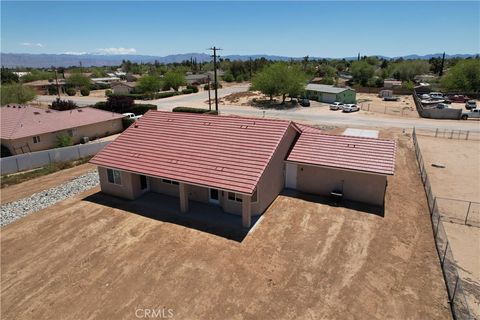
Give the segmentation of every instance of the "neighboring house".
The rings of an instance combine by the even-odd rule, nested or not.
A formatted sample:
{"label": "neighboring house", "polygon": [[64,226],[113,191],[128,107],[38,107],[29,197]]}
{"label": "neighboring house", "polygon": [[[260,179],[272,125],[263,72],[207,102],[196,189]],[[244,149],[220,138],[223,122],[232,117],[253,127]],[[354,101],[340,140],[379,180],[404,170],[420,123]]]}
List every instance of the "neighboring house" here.
{"label": "neighboring house", "polygon": [[[189,74],[187,75],[186,76],[186,81],[188,85],[193,85],[206,84],[208,81],[208,75],[206,74]],[[210,80],[212,81],[213,78],[211,76]]]}
{"label": "neighboring house", "polygon": [[114,94],[129,94],[133,91],[137,84],[136,82],[114,82],[116,83],[112,83],[111,88]]}
{"label": "neighboring house", "polygon": [[15,74],[20,78],[27,75],[31,73],[32,72],[12,72]]}
{"label": "neighboring house", "polygon": [[90,161],[98,166],[101,188],[104,193],[127,199],[134,200],[146,192],[154,192],[179,197],[180,212],[189,212],[189,201],[197,201],[221,207],[224,212],[242,216],[243,227],[250,227],[251,217],[262,214],[285,187],[326,196],[333,191],[342,192],[347,199],[383,206],[386,187],[387,175],[394,175],[396,142],[390,140],[328,135],[316,128],[296,124],[290,121],[224,116],[215,116],[157,111],[149,111]]}
{"label": "neighboring house", "polygon": [[123,115],[92,108],[82,108],[65,111],[47,110],[30,106],[10,105],[0,107],[1,127],[1,144],[9,149],[12,155],[55,148],[58,136],[64,134],[71,136],[74,144],[80,143],[83,138],[87,137],[91,140],[121,132],[123,128],[122,123]]}
{"label": "neighboring house", "polygon": [[99,78],[93,78],[91,79],[93,83],[106,84],[110,84],[115,82],[119,82],[121,79],[118,77],[103,77]]}
{"label": "neighboring house", "polygon": [[385,79],[383,84],[384,88],[390,88],[397,87],[402,85],[402,81],[393,79]]}
{"label": "neighboring house", "polygon": [[[27,82],[23,84],[30,87],[31,87],[36,90],[38,94],[45,95],[49,94],[48,93],[48,88],[52,86],[55,87],[57,86],[56,80],[51,81],[47,80],[35,80],[37,81]],[[58,79],[58,84],[61,93],[65,92],[65,80],[63,79]]]}
{"label": "neighboring house", "polygon": [[309,83],[306,87],[306,94],[308,98],[321,102],[332,103],[336,101],[344,103],[356,103],[356,91],[348,87],[343,88],[330,85],[316,84]]}

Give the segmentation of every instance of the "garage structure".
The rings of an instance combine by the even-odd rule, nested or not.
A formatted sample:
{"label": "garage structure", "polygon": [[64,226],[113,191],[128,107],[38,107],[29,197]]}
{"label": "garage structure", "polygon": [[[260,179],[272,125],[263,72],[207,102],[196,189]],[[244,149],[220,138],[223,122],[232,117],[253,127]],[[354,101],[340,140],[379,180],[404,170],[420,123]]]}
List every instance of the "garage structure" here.
{"label": "garage structure", "polygon": [[342,194],[346,199],[383,207],[385,192],[387,185],[387,175],[394,175],[395,154],[396,146],[395,141],[372,138],[333,135],[311,132],[303,132],[294,146],[286,161],[286,187],[307,193],[328,196],[333,192]]}
{"label": "garage structure", "polygon": [[[372,178],[373,172],[367,172],[358,167],[363,160],[357,161],[357,167],[327,167],[318,164],[313,154],[335,155],[337,150],[331,146],[335,143],[344,144],[343,153],[352,159],[361,154],[359,147],[371,143],[375,145],[376,139],[324,135],[320,130],[288,121],[280,120],[192,114],[157,111],[149,111],[90,161],[98,166],[101,188],[104,193],[132,200],[136,199],[146,192],[155,192],[179,198],[179,212],[189,212],[189,201],[197,201],[221,207],[225,213],[241,215],[243,227],[250,227],[251,217],[262,214],[285,187],[313,193],[324,194],[330,188],[335,188],[339,175],[347,187],[356,182],[364,184],[359,189],[366,189],[365,184],[371,184],[370,193],[363,191],[361,198],[350,191],[344,195],[354,200],[383,206],[387,174],[393,174],[395,142],[386,140],[378,140],[378,150],[370,150],[371,154],[381,150],[376,159],[387,162],[390,169]],[[307,142],[317,136],[330,138],[337,137],[336,142],[323,144],[322,139],[314,138],[310,147]],[[311,178],[333,181],[319,188]],[[353,148],[345,145],[356,144]],[[362,143],[361,139],[369,140]],[[304,149],[311,148],[312,152]]]}
{"label": "garage structure", "polygon": [[350,88],[346,87],[337,87],[328,85],[309,83],[306,87],[306,96],[310,99],[326,103],[340,102],[350,104],[356,103],[356,91]]}

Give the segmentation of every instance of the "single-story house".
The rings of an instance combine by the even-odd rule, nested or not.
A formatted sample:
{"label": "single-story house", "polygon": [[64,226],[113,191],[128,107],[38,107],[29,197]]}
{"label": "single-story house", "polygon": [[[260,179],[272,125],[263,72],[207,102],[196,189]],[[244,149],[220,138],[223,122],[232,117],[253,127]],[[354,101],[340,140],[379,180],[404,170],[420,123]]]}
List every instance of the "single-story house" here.
{"label": "single-story house", "polygon": [[[51,81],[47,80],[38,80],[24,83],[24,85],[31,87],[36,90],[38,94],[47,95],[49,87],[53,87],[52,86],[56,88],[57,84],[56,80],[55,79]],[[58,79],[58,84],[61,93],[65,92],[65,80],[63,79]]]}
{"label": "single-story house", "polygon": [[402,86],[402,81],[394,79],[385,79],[383,84],[384,88],[390,88]]}
{"label": "single-story house", "polygon": [[137,82],[116,82],[111,85],[111,88],[114,94],[127,94],[131,93],[136,86],[137,84]]}
{"label": "single-story house", "polygon": [[[188,85],[194,85],[205,84],[209,81],[208,80],[209,75],[205,73],[201,73],[203,74],[187,74],[186,77],[186,81]],[[212,82],[213,77],[211,77],[210,79]]]}
{"label": "single-story house", "polygon": [[86,136],[90,140],[118,133],[123,130],[122,121],[123,115],[88,107],[75,109],[66,111],[58,111],[50,109],[46,110],[30,106],[12,105],[9,105],[0,107],[1,128],[0,135],[1,145],[9,149],[10,153],[13,155],[55,148],[58,135],[69,135],[72,139],[73,144],[79,144]]}
{"label": "single-story house", "polygon": [[309,83],[306,87],[306,96],[310,99],[315,100],[320,102],[331,103],[335,102],[350,103],[356,103],[356,91],[348,87],[337,87],[330,85],[317,84]]}
{"label": "single-story house", "polygon": [[118,82],[121,80],[119,77],[103,77],[99,78],[91,78],[92,82],[94,83],[105,84],[109,84],[113,83]]}
{"label": "single-story house", "polygon": [[178,113],[159,111],[148,111],[144,116],[131,126],[90,161],[98,166],[102,192],[126,199],[136,199],[146,192],[154,192],[178,197],[180,212],[188,212],[190,201],[202,202],[221,207],[227,213],[241,215],[244,228],[250,226],[252,216],[261,215],[285,187],[327,196],[333,191],[342,192],[346,199],[382,206],[386,188],[387,176],[394,173],[396,141],[323,134],[319,129],[297,124],[291,121]]}

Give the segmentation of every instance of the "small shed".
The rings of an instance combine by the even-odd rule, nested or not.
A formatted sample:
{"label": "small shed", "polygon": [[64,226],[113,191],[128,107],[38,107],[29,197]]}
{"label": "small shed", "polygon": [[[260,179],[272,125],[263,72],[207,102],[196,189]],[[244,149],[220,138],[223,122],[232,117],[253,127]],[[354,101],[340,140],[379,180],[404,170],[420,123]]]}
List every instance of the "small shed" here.
{"label": "small shed", "polygon": [[309,99],[315,100],[320,102],[331,103],[338,101],[344,103],[356,103],[356,91],[348,87],[337,87],[330,85],[317,84],[309,83],[306,87],[306,94]]}
{"label": "small shed", "polygon": [[135,82],[116,82],[111,85],[112,90],[114,94],[128,94],[132,93],[132,92],[135,87],[137,83]]}

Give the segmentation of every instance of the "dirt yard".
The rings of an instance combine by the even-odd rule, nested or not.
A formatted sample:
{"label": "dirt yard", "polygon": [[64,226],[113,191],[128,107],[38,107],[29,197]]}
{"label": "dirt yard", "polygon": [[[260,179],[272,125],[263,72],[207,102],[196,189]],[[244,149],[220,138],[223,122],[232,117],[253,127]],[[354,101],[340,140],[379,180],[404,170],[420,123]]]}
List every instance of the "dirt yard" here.
{"label": "dirt yard", "polygon": [[59,203],[52,207],[26,217],[2,229],[1,236],[2,319],[132,319],[150,309],[171,311],[175,319],[447,319],[451,317],[444,284],[432,236],[432,231],[422,185],[417,173],[415,158],[410,140],[403,136],[399,141],[396,175],[389,179],[384,216],[280,195],[248,235],[240,242],[176,224],[148,218],[141,215],[93,202],[86,197],[99,192],[98,188]]}
{"label": "dirt yard", "polygon": [[[419,143],[431,184],[433,194],[438,197],[449,198],[447,199],[437,199],[437,206],[443,216],[442,219],[451,248],[458,267],[458,272],[466,284],[467,298],[472,311],[476,311],[476,317],[480,319],[480,203],[472,203],[449,200],[453,199],[480,202],[480,171],[478,167],[480,160],[480,142],[475,140],[460,140],[419,136]],[[472,226],[463,224],[470,206],[470,212],[467,220]],[[443,164],[446,168],[436,168],[431,164]]]}
{"label": "dirt yard", "polygon": [[397,101],[385,101],[376,94],[364,93],[357,93],[357,104],[361,106],[362,110],[368,112],[384,114],[400,116],[406,117],[410,117],[419,118],[418,112],[416,110],[415,105],[413,99],[411,95],[399,95],[400,99]]}

